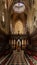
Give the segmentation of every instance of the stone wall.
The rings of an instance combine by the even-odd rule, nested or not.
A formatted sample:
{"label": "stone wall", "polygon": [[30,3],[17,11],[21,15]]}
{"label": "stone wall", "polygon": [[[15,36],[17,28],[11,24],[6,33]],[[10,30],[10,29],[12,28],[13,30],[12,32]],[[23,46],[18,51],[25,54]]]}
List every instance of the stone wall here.
{"label": "stone wall", "polygon": [[[3,3],[6,3],[2,1],[2,0],[0,0],[0,29],[6,33],[8,34],[9,32],[9,17],[8,10],[5,9],[5,4]],[[4,13],[4,21],[3,23],[2,17]]]}
{"label": "stone wall", "polygon": [[[33,4],[32,7],[29,11],[27,19],[27,23],[30,33],[30,34],[35,31],[35,30],[37,27],[36,28],[37,24],[36,26],[37,16],[37,0],[35,0],[34,6]],[[36,20],[34,22],[34,18],[36,15]]]}

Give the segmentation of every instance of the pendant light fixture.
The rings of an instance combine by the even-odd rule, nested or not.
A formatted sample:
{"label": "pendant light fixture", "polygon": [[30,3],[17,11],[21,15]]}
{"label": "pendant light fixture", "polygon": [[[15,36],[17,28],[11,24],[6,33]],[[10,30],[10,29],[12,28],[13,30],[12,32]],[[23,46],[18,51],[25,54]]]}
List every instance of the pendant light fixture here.
{"label": "pendant light fixture", "polygon": [[14,12],[20,13],[24,12],[25,8],[25,4],[22,2],[20,1],[22,0],[17,0],[17,2],[14,2],[13,8]]}

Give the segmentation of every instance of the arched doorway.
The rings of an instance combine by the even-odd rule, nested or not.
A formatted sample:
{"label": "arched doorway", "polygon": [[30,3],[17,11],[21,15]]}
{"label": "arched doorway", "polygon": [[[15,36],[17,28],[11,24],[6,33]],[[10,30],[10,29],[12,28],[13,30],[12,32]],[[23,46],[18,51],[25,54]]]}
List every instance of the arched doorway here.
{"label": "arched doorway", "polygon": [[24,33],[24,31],[23,24],[21,20],[17,20],[19,21],[16,21],[15,26],[15,34],[19,34],[17,33],[22,34]]}
{"label": "arched doorway", "polygon": [[18,39],[17,42],[17,48],[15,49],[20,50],[21,50],[21,44],[22,44],[20,39]]}

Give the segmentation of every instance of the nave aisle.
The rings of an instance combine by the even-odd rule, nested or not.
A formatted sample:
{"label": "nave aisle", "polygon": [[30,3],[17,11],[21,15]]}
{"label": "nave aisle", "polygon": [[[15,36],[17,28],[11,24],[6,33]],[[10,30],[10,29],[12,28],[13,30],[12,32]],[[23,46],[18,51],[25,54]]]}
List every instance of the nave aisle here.
{"label": "nave aisle", "polygon": [[0,65],[37,65],[37,61],[34,57],[33,55],[33,57],[28,54],[24,53],[24,51],[23,50],[17,51],[19,50],[14,50],[13,53],[9,54],[4,57],[0,58]]}

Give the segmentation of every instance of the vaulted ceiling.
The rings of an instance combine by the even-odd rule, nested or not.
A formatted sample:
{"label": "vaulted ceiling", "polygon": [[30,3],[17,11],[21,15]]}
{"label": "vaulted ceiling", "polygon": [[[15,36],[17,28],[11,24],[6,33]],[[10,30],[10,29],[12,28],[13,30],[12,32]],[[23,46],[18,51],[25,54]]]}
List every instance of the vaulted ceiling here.
{"label": "vaulted ceiling", "polygon": [[[9,13],[10,16],[10,19],[13,19],[13,18],[15,19],[16,17],[18,18],[21,17],[21,19],[23,19],[24,20],[25,14],[28,14],[28,17],[30,17],[28,22],[30,22],[30,19],[32,21],[32,19],[31,18],[32,18],[33,11],[31,11],[34,4],[34,0],[0,0],[0,13],[2,13],[2,11],[4,11],[5,10],[5,14],[8,14]],[[17,12],[16,13],[14,12],[13,7],[16,3],[23,3],[25,7],[25,9],[23,13],[19,15],[19,14],[17,14]],[[21,5],[16,6],[16,7],[20,8]],[[11,18],[11,16],[13,17]],[[4,4],[4,7],[3,4]],[[31,17],[30,16],[31,15]],[[7,17],[5,16],[5,17]],[[1,5],[2,5],[2,6]],[[19,6],[19,7],[18,6]],[[30,11],[30,12],[29,11]],[[28,13],[29,12],[29,13]],[[1,19],[1,18],[0,18]],[[28,24],[29,25],[29,24]]]}
{"label": "vaulted ceiling", "polygon": [[8,1],[8,7],[9,5],[9,8],[12,3],[21,2],[25,3],[25,5],[31,7],[32,5],[33,3],[34,5],[34,0],[5,0]]}
{"label": "vaulted ceiling", "polygon": [[25,12],[27,12],[31,9],[34,4],[34,0],[2,0],[0,1],[5,3],[5,7],[8,8],[9,12],[10,11],[12,10],[13,12],[13,8],[14,4],[19,2],[20,4],[20,2],[24,4],[26,9],[25,8]]}
{"label": "vaulted ceiling", "polygon": [[8,8],[10,8],[11,10],[11,8],[15,3],[20,2],[24,3],[24,6],[25,4],[27,11],[29,8],[30,10],[34,3],[34,0],[5,0],[9,3],[6,4],[8,4]]}

